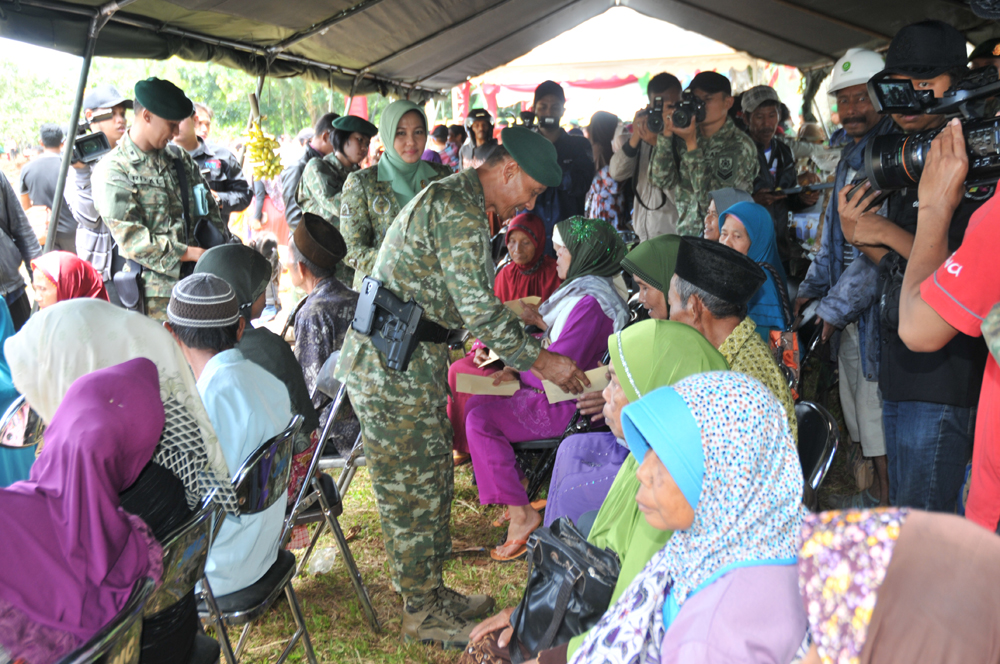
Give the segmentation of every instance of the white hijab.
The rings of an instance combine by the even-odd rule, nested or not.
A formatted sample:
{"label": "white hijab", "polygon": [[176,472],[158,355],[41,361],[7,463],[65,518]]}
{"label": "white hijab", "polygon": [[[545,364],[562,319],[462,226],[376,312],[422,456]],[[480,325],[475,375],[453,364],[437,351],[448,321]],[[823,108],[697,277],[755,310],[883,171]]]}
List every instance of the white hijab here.
{"label": "white hijab", "polygon": [[166,413],[166,423],[153,460],[177,475],[185,486],[188,505],[193,508],[211,491],[215,490],[215,500],[228,511],[235,513],[237,506],[225,457],[198,392],[195,379],[180,348],[169,333],[156,321],[101,300],[82,298],[60,302],[33,315],[17,334],[5,341],[4,350],[16,388],[45,422],[50,421],[71,385],[83,375],[140,357],[151,360],[158,369],[161,396]]}

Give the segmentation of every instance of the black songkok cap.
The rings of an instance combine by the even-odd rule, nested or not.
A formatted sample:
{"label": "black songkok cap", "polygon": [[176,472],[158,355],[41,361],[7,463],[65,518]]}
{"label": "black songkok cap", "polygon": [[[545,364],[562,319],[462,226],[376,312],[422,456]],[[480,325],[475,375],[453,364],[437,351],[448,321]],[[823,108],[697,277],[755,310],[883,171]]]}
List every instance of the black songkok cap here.
{"label": "black songkok cap", "polygon": [[304,257],[319,267],[333,269],[346,256],[347,250],[346,244],[339,230],[320,216],[310,213],[305,213],[295,230],[293,237],[294,245]]}
{"label": "black songkok cap", "polygon": [[689,283],[730,304],[746,305],[766,280],[764,270],[751,259],[721,243],[702,238],[682,237],[678,251],[675,274]]}

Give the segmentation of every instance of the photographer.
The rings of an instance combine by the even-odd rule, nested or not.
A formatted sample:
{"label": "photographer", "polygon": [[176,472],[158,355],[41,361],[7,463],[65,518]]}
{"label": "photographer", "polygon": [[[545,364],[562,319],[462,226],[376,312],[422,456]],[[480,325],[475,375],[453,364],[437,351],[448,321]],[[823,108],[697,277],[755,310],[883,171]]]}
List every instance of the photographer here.
{"label": "photographer", "polygon": [[710,192],[728,187],[750,191],[759,170],[756,147],[748,135],[738,129],[728,115],[733,103],[729,79],[715,72],[702,72],[694,77],[688,89],[704,106],[704,119],[693,118],[688,126],[683,128],[673,126],[672,111],[665,106],[663,116],[664,128],[656,143],[650,162],[649,180],[652,185],[672,192],[678,213],[677,230],[678,235],[701,235],[711,198]]}
{"label": "photographer", "polygon": [[534,209],[535,214],[542,218],[546,227],[545,253],[554,257],[555,252],[552,246],[552,234],[555,224],[574,216],[583,216],[585,209],[585,199],[592,183],[595,172],[592,146],[587,138],[568,134],[559,124],[565,109],[565,95],[561,86],[553,81],[545,81],[535,89],[532,109],[536,116],[538,133],[555,145],[558,162],[562,170],[562,183],[557,187],[550,187],[538,197]]}
{"label": "photographer", "polygon": [[747,90],[741,97],[743,116],[747,123],[749,135],[757,147],[759,172],[752,189],[754,201],[766,208],[772,217],[780,257],[785,266],[786,273],[790,273],[789,259],[794,255],[800,256],[802,252],[793,247],[788,232],[789,212],[798,212],[816,204],[820,195],[818,191],[806,191],[790,196],[774,192],[778,189],[787,189],[797,186],[796,162],[789,145],[775,138],[782,114],[781,103],[776,91],[771,86],[761,85]]}
{"label": "photographer", "polygon": [[[895,192],[887,199],[886,216],[867,210],[872,201],[872,189],[867,183],[847,201],[848,186],[839,191],[839,211],[844,236],[879,267],[879,293],[882,343],[879,373],[891,499],[893,505],[935,511],[953,512],[972,449],[972,433],[986,356],[985,344],[966,335],[958,335],[936,352],[912,352],[904,343],[896,329],[899,318],[899,290],[912,250],[919,210],[942,202],[922,182],[919,189],[912,187]],[[886,67],[879,76],[911,81],[916,90],[931,90],[938,98],[967,73],[965,38],[955,28],[938,21],[926,21],[902,28],[892,41],[886,57]],[[993,191],[965,187],[955,198],[947,229],[948,250],[955,250],[961,243],[971,215]],[[907,134],[938,128],[946,123],[945,116],[928,114],[908,115],[892,114],[893,120]]]}
{"label": "photographer", "polygon": [[[615,151],[610,161],[609,170],[611,177],[622,184],[631,177],[636,195],[632,218],[633,228],[641,243],[659,235],[676,233],[677,219],[677,209],[671,191],[650,185],[648,174],[650,159],[658,134],[649,130],[647,120],[657,97],[662,98],[664,112],[671,112],[681,96],[681,83],[674,75],[663,72],[651,78],[647,86],[648,106],[636,112],[630,133],[620,148]],[[621,139],[616,136],[615,141],[616,146]]]}
{"label": "photographer", "polygon": [[196,113],[179,124],[178,135],[174,138],[173,143],[186,150],[198,166],[220,208],[222,219],[228,223],[231,212],[240,212],[249,207],[253,193],[236,158],[227,148],[210,142],[196,133],[200,129],[206,131],[206,124],[210,127],[211,121],[206,114],[207,107],[201,105],[202,110],[198,110],[199,105],[195,103]]}
{"label": "photographer", "polygon": [[461,148],[459,154],[461,165],[460,171],[467,168],[476,168],[489,158],[498,143],[497,139],[493,137],[494,129],[492,116],[486,109],[479,108],[470,110],[466,118],[466,127],[468,131],[468,139]]}
{"label": "photographer", "polygon": [[[73,163],[72,180],[67,181],[65,197],[78,224],[75,239],[76,253],[82,259],[89,262],[101,275],[112,303],[119,303],[112,279],[111,268],[111,254],[114,244],[112,236],[95,207],[91,179],[96,163]],[[86,94],[83,104],[85,118],[93,132],[104,132],[111,149],[115,148],[127,129],[126,113],[133,108],[133,101],[123,97],[113,85],[103,84],[95,87]]]}

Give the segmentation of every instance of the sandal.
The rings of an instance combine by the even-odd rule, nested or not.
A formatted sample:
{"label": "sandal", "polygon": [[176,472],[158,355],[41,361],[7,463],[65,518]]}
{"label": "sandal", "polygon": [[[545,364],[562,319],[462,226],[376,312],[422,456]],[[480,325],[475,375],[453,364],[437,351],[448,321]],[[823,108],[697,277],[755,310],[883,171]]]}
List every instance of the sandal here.
{"label": "sandal", "polygon": [[520,559],[525,557],[527,553],[527,539],[522,539],[520,540],[510,540],[500,546],[515,545],[519,546],[518,547],[513,555],[507,556],[503,556],[498,553],[499,547],[494,548],[490,552],[490,556],[494,561],[503,562],[508,562]]}
{"label": "sandal", "polygon": [[[510,520],[509,510],[506,510],[501,517],[491,522],[491,525],[496,528],[503,527],[504,523]],[[547,504],[547,499],[540,499],[530,503],[531,507],[537,511],[540,512],[544,510]]]}

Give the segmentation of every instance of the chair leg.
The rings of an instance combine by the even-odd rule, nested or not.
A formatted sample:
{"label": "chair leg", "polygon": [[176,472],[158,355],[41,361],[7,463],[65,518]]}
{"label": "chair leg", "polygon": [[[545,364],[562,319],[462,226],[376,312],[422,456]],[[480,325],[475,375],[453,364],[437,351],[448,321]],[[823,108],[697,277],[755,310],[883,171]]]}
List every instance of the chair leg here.
{"label": "chair leg", "polygon": [[249,622],[244,625],[235,651],[237,659],[241,656],[243,650],[247,642],[250,631],[253,623]]}
{"label": "chair leg", "polygon": [[356,593],[372,628],[376,633],[380,633],[381,629],[377,615],[372,605],[369,594],[357,566],[351,551],[337,519],[327,511],[327,521],[340,550]]}
{"label": "chair leg", "polygon": [[215,627],[219,643],[227,664],[236,664],[237,657],[234,652],[228,635],[228,631],[207,578],[203,575],[201,580],[202,588],[202,593],[209,608],[211,624]]}
{"label": "chair leg", "polygon": [[297,632],[292,638],[276,664],[281,664],[287,657],[296,641],[301,637],[308,661],[312,664],[317,664],[316,658],[311,641],[301,609],[290,580],[285,587],[286,596],[288,600],[291,611],[298,628]]}
{"label": "chair leg", "polygon": [[357,437],[347,460],[337,480],[337,486],[339,495],[343,498],[351,482],[356,471],[356,461],[363,453],[362,435],[359,433]]}
{"label": "chair leg", "polygon": [[526,491],[529,501],[534,500],[550,473],[554,464],[557,447],[546,450],[535,466]]}

